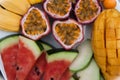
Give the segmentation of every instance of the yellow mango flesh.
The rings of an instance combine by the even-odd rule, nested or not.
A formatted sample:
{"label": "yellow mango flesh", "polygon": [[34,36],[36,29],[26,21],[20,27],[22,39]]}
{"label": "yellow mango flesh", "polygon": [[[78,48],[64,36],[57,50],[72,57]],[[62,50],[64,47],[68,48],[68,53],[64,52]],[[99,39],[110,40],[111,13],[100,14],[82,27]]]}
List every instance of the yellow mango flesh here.
{"label": "yellow mango flesh", "polygon": [[117,10],[113,9],[107,9],[109,10],[104,10],[98,17],[94,23],[92,33],[92,47],[94,52],[94,56],[97,63],[101,69],[102,72],[105,78],[105,80],[120,80],[120,79],[117,78],[120,77],[120,14]]}

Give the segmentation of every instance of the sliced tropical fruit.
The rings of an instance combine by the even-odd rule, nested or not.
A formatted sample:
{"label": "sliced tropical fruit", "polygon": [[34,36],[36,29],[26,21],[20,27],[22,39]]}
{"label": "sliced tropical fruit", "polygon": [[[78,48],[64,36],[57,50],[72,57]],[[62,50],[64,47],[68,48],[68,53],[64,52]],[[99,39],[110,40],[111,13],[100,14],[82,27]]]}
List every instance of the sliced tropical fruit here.
{"label": "sliced tropical fruit", "polygon": [[33,4],[31,5],[43,2],[45,0],[28,0],[30,4]]}
{"label": "sliced tropical fruit", "polygon": [[62,75],[60,79],[58,80],[73,80],[75,79],[70,77],[72,77],[72,73],[69,69],[69,67]]}
{"label": "sliced tropical fruit", "polygon": [[53,28],[52,26],[53,30],[52,28],[53,32],[53,34],[55,38],[64,48],[68,50],[69,49],[71,49],[74,45],[83,40],[83,36],[84,36],[82,25],[78,23],[74,20],[70,19],[69,19],[65,21],[62,21],[58,20],[53,23]]}
{"label": "sliced tropical fruit", "polygon": [[6,10],[1,7],[0,8],[0,29],[10,31],[19,31],[20,27],[20,24],[21,16],[15,14]]}
{"label": "sliced tropical fruit", "polygon": [[22,17],[21,24],[22,28],[22,32],[25,36],[30,38],[34,40],[40,39],[42,37],[46,35],[50,32],[50,27],[49,22],[46,16],[43,11],[35,7],[31,7],[23,18]]}
{"label": "sliced tropical fruit", "polygon": [[91,41],[89,40],[85,40],[84,42],[79,45],[77,49],[78,49],[79,53],[77,57],[70,66],[70,70],[74,71],[78,71],[81,70],[87,66],[91,60],[93,55],[93,53],[91,45]]}
{"label": "sliced tropical fruit", "polygon": [[92,60],[88,66],[89,67],[87,67],[81,71],[77,72],[77,77],[79,77],[79,80],[100,80],[100,70],[98,66],[94,60],[93,58]]}
{"label": "sliced tropical fruit", "polygon": [[19,40],[18,36],[13,36],[11,37],[12,36],[5,38],[0,42],[0,51],[3,63],[4,67],[7,77],[8,80],[15,80],[16,78],[16,65],[17,67],[16,62],[16,56],[18,52],[17,53],[18,49],[18,44]]}
{"label": "sliced tropical fruit", "polygon": [[43,52],[42,53],[39,58],[38,58],[36,62],[32,68],[32,69],[29,73],[26,79],[27,80],[38,80],[42,79],[43,74],[44,74],[47,63],[47,53],[45,51]]}
{"label": "sliced tropical fruit", "polygon": [[7,77],[8,80],[24,80],[32,68],[35,62],[41,54],[41,49],[35,41],[29,39],[22,36],[16,35],[11,35],[8,37],[6,37],[0,41],[0,51],[3,64],[3,66],[4,66]]}
{"label": "sliced tropical fruit", "polygon": [[[64,51],[66,50],[54,52],[54,50],[51,50],[55,53],[50,53],[50,55],[48,57],[48,63],[46,67],[45,73],[43,77],[43,80],[60,80],[60,79],[64,73],[68,68],[69,66],[75,58],[77,56],[78,52],[70,51]],[[68,76],[69,76],[69,74],[65,74]],[[48,52],[49,54],[49,51]]]}
{"label": "sliced tropical fruit", "polygon": [[92,32],[92,48],[94,53],[94,57],[97,63],[101,69],[101,71],[105,79],[106,80],[115,80],[115,78],[120,77],[120,58],[119,60],[120,54],[119,56],[120,52],[120,39],[119,41],[120,37],[120,12],[118,10],[114,9],[107,9],[103,11],[98,17],[94,23],[94,24]]}
{"label": "sliced tropical fruit", "polygon": [[26,0],[0,0],[0,5],[6,9],[12,12],[22,15],[24,15],[30,7],[30,5],[28,1]]}
{"label": "sliced tropical fruit", "polygon": [[43,6],[44,6],[44,10],[52,17],[54,18],[63,19],[68,17],[72,8],[72,2],[69,0],[45,0],[45,2]]}
{"label": "sliced tropical fruit", "polygon": [[75,10],[74,11],[78,21],[79,22],[83,24],[90,23],[94,21],[100,13],[101,12],[101,8],[99,4],[98,0],[78,0],[77,5],[76,3]]}
{"label": "sliced tropical fruit", "polygon": [[32,68],[38,58],[41,54],[41,51],[37,44],[36,45],[35,41],[29,39],[22,36],[19,36],[19,48],[16,60],[17,60],[17,64],[16,79],[19,80],[25,80],[26,77]]}

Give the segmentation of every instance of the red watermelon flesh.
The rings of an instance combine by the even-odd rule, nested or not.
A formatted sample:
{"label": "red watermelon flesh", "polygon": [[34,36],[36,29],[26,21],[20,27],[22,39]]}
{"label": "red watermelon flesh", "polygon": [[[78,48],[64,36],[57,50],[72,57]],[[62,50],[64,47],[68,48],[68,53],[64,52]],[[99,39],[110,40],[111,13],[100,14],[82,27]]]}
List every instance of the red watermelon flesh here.
{"label": "red watermelon flesh", "polygon": [[18,44],[13,44],[15,45],[12,45],[7,48],[6,48],[3,50],[2,51],[1,55],[3,62],[5,70],[8,80],[15,80],[16,76],[16,57],[18,49]]}
{"label": "red watermelon flesh", "polygon": [[62,80],[70,80],[70,79],[72,75],[72,74],[68,68],[63,74],[61,78],[59,79]]}
{"label": "red watermelon flesh", "polygon": [[19,48],[17,56],[17,65],[16,78],[18,80],[25,80],[26,77],[34,64],[36,60],[34,54],[33,56],[33,52],[27,48],[21,40],[19,42]]}
{"label": "red watermelon flesh", "polygon": [[43,74],[45,70],[46,65],[47,65],[46,52],[43,52],[37,60],[34,66],[27,77],[27,79],[25,80],[40,80],[41,79]]}
{"label": "red watermelon flesh", "polygon": [[60,80],[60,79],[62,75],[66,70],[70,64],[70,62],[69,61],[61,60],[59,61],[54,61],[47,64],[44,76],[43,75],[43,80]]}

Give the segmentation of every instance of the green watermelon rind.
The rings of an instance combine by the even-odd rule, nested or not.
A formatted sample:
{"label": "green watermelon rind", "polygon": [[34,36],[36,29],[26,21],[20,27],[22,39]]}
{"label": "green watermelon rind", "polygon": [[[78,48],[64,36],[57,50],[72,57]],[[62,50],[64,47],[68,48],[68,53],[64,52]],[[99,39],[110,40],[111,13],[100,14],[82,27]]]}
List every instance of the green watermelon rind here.
{"label": "green watermelon rind", "polygon": [[47,51],[53,48],[52,46],[46,43],[42,42],[40,42],[46,51]]}
{"label": "green watermelon rind", "polygon": [[55,52],[50,55],[49,54],[47,60],[48,58],[48,63],[54,61],[64,60],[72,62],[77,56],[78,54],[78,52],[74,51],[68,51],[62,50],[64,51]]}
{"label": "green watermelon rind", "polygon": [[42,51],[39,47],[36,42],[30,39],[26,38],[22,36],[19,36],[19,38],[23,43],[24,41],[24,46],[33,52],[33,54],[37,60],[38,56],[39,57],[42,52]]}
{"label": "green watermelon rind", "polygon": [[15,35],[16,36],[10,36],[5,38],[0,41],[0,52],[4,50],[5,48],[9,48],[8,47],[18,43],[19,39],[19,37]]}
{"label": "green watermelon rind", "polygon": [[72,76],[70,79],[71,80],[75,80]]}
{"label": "green watermelon rind", "polygon": [[42,40],[38,40],[37,42],[41,43],[42,47],[43,45],[44,50],[49,51],[47,50],[55,49],[55,47],[49,43]]}

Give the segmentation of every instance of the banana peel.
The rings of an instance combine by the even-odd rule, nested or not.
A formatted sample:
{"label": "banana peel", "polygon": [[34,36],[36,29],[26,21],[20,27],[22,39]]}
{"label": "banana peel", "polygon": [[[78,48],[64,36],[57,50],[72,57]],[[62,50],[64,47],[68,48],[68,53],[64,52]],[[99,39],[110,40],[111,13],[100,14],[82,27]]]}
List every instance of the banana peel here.
{"label": "banana peel", "polygon": [[30,7],[30,2],[29,4],[28,0],[0,0],[0,5],[6,9],[10,11],[20,15],[24,15]]}
{"label": "banana peel", "polygon": [[0,7],[0,29],[7,31],[11,31],[18,32],[20,28],[20,24],[21,16],[18,15],[8,11]]}
{"label": "banana peel", "polygon": [[33,4],[31,5],[43,2],[45,0],[28,0],[30,4]]}

